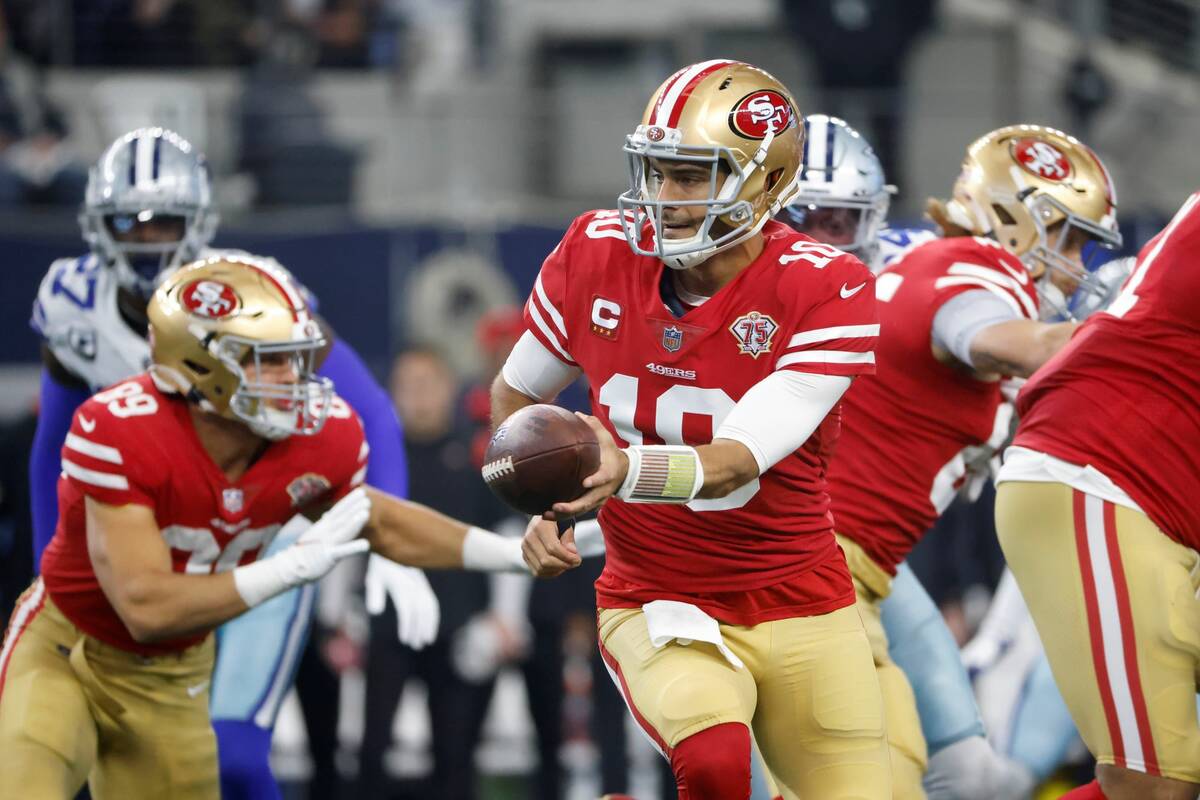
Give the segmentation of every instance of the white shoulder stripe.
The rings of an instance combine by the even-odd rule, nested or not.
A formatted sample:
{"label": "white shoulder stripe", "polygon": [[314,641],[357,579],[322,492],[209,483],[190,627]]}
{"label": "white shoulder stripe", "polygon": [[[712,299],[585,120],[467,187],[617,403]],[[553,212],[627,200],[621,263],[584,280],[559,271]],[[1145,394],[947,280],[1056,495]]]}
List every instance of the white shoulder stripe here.
{"label": "white shoulder stripe", "polygon": [[1000,287],[997,283],[979,278],[960,276],[938,278],[935,282],[935,288],[939,289],[947,286],[966,285],[978,286],[991,292],[1006,302],[1016,314],[1025,317],[1037,319],[1036,309],[1031,313],[1027,313],[1014,297],[1012,292]]}
{"label": "white shoulder stripe", "polygon": [[365,439],[360,448],[358,456],[358,461],[362,461],[368,457],[370,450],[369,444]]}
{"label": "white shoulder stripe", "polygon": [[563,319],[559,311],[550,301],[544,290],[542,283],[540,273],[535,282],[535,292],[541,302],[542,305],[550,316],[556,327],[561,334],[563,341],[568,338],[567,333]]}
{"label": "white shoulder stripe", "polygon": [[874,352],[856,352],[821,350],[791,352],[781,357],[776,364],[777,368],[799,363],[819,363],[840,364],[875,363],[875,357]]}
{"label": "white shoulder stripe", "polygon": [[63,458],[61,463],[64,471],[67,475],[83,482],[106,488],[119,489],[129,489],[128,480],[124,476],[87,469]]}
{"label": "white shoulder stripe", "polygon": [[350,486],[358,486],[364,482],[367,470],[367,466],[365,465],[354,473],[350,480]]}
{"label": "white shoulder stripe", "polygon": [[118,449],[96,443],[75,434],[68,432],[65,442],[66,447],[93,458],[115,464],[123,464],[123,459]]}
{"label": "white shoulder stripe", "polygon": [[837,326],[805,331],[795,334],[789,341],[787,347],[792,348],[807,344],[843,338],[854,338],[877,337],[880,332],[880,324],[873,324],[869,325],[857,325]]}
{"label": "white shoulder stripe", "polygon": [[963,275],[977,278],[991,282],[1012,292],[1027,310],[1026,316],[1037,318],[1037,309],[1029,294],[1032,287],[1026,288],[1016,280],[993,269],[966,262],[956,262],[949,267],[948,271],[949,275]]}
{"label": "white shoulder stripe", "polygon": [[557,333],[551,329],[549,325],[544,319],[538,309],[538,303],[535,297],[528,305],[530,311],[530,315],[535,324],[562,359],[571,364],[575,364],[574,360],[560,343]]}

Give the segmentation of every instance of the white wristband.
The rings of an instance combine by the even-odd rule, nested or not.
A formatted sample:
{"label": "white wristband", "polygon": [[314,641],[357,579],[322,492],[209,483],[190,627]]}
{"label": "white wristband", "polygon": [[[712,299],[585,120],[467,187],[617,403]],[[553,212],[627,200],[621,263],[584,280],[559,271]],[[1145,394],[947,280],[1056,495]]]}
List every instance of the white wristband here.
{"label": "white wristband", "polygon": [[623,450],[629,460],[629,471],[617,494],[619,498],[628,502],[685,504],[693,499],[704,484],[704,472],[698,452],[694,447],[666,445],[634,445]]}
{"label": "white wristband", "polygon": [[464,537],[462,548],[462,556],[463,568],[470,571],[489,572],[527,572],[528,570],[521,552],[521,539],[517,537],[504,537],[490,531],[471,526]]}
{"label": "white wristband", "polygon": [[291,588],[292,584],[287,581],[278,569],[279,565],[274,556],[234,569],[233,576],[238,593],[249,608],[253,608],[265,601]]}

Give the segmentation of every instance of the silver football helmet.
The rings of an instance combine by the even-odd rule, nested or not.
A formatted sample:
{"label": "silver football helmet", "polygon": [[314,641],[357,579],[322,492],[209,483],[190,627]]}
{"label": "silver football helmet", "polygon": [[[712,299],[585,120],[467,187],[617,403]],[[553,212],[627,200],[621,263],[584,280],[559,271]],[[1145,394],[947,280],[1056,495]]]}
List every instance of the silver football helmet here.
{"label": "silver football helmet", "polygon": [[114,270],[120,285],[148,299],[163,276],[197,257],[214,235],[218,218],[211,208],[212,193],[208,168],[204,157],[177,133],[156,126],[131,131],[113,142],[90,171],[80,223],[85,240],[93,252]]}
{"label": "silver football helmet", "polygon": [[799,190],[780,218],[793,228],[858,256],[864,263],[871,264],[878,249],[878,236],[884,225],[894,187],[886,183],[881,163],[866,140],[843,120],[823,114],[812,114],[805,118],[806,137],[799,179]]}

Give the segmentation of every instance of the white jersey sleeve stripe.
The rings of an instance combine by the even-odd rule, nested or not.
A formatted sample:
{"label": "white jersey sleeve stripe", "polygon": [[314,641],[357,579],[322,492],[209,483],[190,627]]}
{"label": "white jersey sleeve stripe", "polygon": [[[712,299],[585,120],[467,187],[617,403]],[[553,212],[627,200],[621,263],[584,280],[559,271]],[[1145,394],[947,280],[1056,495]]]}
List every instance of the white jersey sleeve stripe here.
{"label": "white jersey sleeve stripe", "polygon": [[118,449],[96,443],[75,434],[68,432],[65,442],[65,447],[95,459],[115,464],[123,464],[123,459]]}
{"label": "white jersey sleeve stripe", "polygon": [[[935,281],[935,288],[940,289],[948,286],[965,285],[981,287],[991,292],[1005,301],[1017,315],[1024,317],[1028,316],[1022,307],[1009,291],[1002,288],[993,282],[965,276],[942,277]],[[1035,311],[1033,318],[1037,316]]]}
{"label": "white jersey sleeve stripe", "polygon": [[875,357],[874,352],[854,352],[826,350],[796,351],[785,355],[777,361],[776,369],[798,363],[832,363],[843,364],[866,363],[875,364]]}
{"label": "white jersey sleeve stripe", "polygon": [[993,269],[965,262],[956,262],[949,267],[948,272],[952,275],[963,275],[973,277],[992,282],[1012,292],[1019,300],[1030,318],[1037,318],[1037,308],[1029,294],[1030,289],[1026,288],[1018,281]]}
{"label": "white jersey sleeve stripe", "polygon": [[358,456],[358,461],[362,461],[366,459],[370,452],[370,448],[368,442],[364,440],[360,448]]}
{"label": "white jersey sleeve stripe", "polygon": [[562,316],[558,310],[549,299],[544,290],[540,273],[535,282],[535,292],[542,306],[547,312],[564,341],[568,338],[567,331]]}
{"label": "white jersey sleeve stripe", "polygon": [[367,471],[367,466],[365,465],[356,471],[350,480],[350,486],[358,486],[364,482]]}
{"label": "white jersey sleeve stripe", "polygon": [[574,360],[560,343],[557,333],[553,331],[542,315],[538,308],[538,303],[536,297],[528,304],[531,317],[537,327],[542,333],[546,340],[560,356],[564,361],[570,364],[575,364]]}
{"label": "white jersey sleeve stripe", "polygon": [[106,488],[127,490],[129,485],[127,480],[124,476],[87,469],[63,458],[61,463],[65,473],[79,481]]}
{"label": "white jersey sleeve stripe", "polygon": [[880,324],[871,325],[857,325],[837,326],[800,332],[792,336],[788,343],[787,348],[793,348],[808,344],[827,341],[836,339],[876,337],[880,334]]}

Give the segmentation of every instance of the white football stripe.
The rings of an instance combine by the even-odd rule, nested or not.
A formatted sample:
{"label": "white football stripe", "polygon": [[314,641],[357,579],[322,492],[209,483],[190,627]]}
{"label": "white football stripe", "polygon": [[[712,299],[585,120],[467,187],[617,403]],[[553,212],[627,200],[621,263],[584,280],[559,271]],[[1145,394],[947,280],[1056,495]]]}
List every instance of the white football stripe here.
{"label": "white football stripe", "polygon": [[836,363],[843,364],[866,363],[875,363],[875,356],[873,352],[854,352],[823,350],[811,350],[789,353],[781,357],[776,364],[777,368],[799,363]]}
{"label": "white football stripe", "polygon": [[805,331],[795,334],[789,341],[787,347],[792,348],[807,344],[843,338],[854,338],[877,337],[880,332],[880,324],[871,325],[857,325],[837,326]]}
{"label": "white football stripe", "polygon": [[965,262],[956,262],[949,267],[948,272],[953,275],[965,275],[990,281],[1013,292],[1027,312],[1027,317],[1036,319],[1038,315],[1036,305],[1027,292],[1018,281],[993,269]]}
{"label": "white football stripe", "polygon": [[535,292],[564,340],[567,338],[567,333],[563,319],[560,313],[548,297],[545,291],[539,274],[535,282]]}
{"label": "white football stripe", "polygon": [[935,288],[939,289],[947,286],[964,285],[971,285],[978,286],[991,292],[1006,302],[1018,316],[1025,317],[1026,315],[1022,307],[1009,291],[1002,288],[994,282],[982,280],[974,277],[956,276],[939,278],[935,282]]}
{"label": "white football stripe", "polygon": [[0,677],[4,674],[8,660],[21,632],[31,619],[43,599],[45,588],[43,580],[39,577],[35,582],[33,589],[28,598],[21,603],[13,614],[8,636],[4,642],[3,648],[0,652]]}
{"label": "white football stripe", "polygon": [[67,475],[80,481],[105,488],[120,489],[128,489],[129,487],[126,477],[119,475],[97,471],[85,468],[63,458],[61,463],[64,471]]}
{"label": "white football stripe", "polygon": [[674,108],[680,96],[691,80],[709,67],[732,63],[730,60],[717,59],[698,63],[694,65],[678,78],[668,89],[663,101],[659,107],[652,124],[662,127],[667,127]]}
{"label": "white football stripe", "polygon": [[551,329],[542,316],[538,308],[538,302],[534,297],[528,305],[530,315],[538,329],[542,332],[546,339],[558,353],[564,361],[571,365],[576,364],[570,356],[564,348],[559,342],[557,334]]}
{"label": "white football stripe", "polygon": [[1109,687],[1113,700],[1128,767],[1140,771],[1146,771],[1142,744],[1137,725],[1136,715],[1124,655],[1124,636],[1132,635],[1132,631],[1124,631],[1121,626],[1113,570],[1104,529],[1104,500],[1092,495],[1085,495],[1085,520],[1088,555],[1091,562],[1103,641],[1104,661],[1108,671]]}
{"label": "white football stripe", "polygon": [[68,433],[65,442],[65,446],[70,449],[93,458],[115,464],[123,464],[123,459],[118,449],[96,443],[72,433]]}

